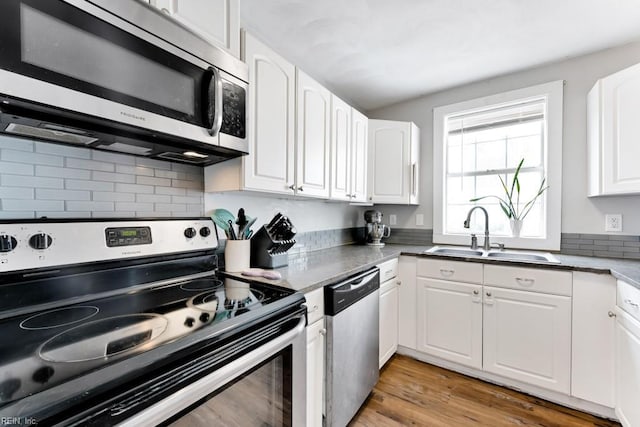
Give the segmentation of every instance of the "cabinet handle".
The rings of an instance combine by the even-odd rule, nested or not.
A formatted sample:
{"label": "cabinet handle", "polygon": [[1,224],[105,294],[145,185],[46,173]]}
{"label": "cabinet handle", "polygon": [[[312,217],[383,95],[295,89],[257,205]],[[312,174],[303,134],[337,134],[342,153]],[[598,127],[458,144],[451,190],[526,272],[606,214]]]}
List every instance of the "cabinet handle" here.
{"label": "cabinet handle", "polygon": [[398,286],[402,285],[402,280],[401,282],[400,280],[396,282]]}
{"label": "cabinet handle", "polygon": [[172,13],[166,8],[162,8],[161,11],[165,14],[169,15]]}
{"label": "cabinet handle", "polygon": [[327,329],[323,328],[319,330],[320,335],[321,335],[325,336],[327,331],[325,330]]}
{"label": "cabinet handle", "polygon": [[440,269],[441,274],[448,277],[454,274],[455,272],[454,270],[448,269]]}
{"label": "cabinet handle", "polygon": [[613,318],[617,317],[616,316],[616,314],[614,312],[610,311],[608,311],[608,317]]}
{"label": "cabinet handle", "polygon": [[295,191],[295,187],[292,183],[292,185],[289,185],[288,188],[293,191]]}
{"label": "cabinet handle", "polygon": [[303,192],[303,187],[301,186],[296,189],[300,192]]}
{"label": "cabinet handle", "polygon": [[492,293],[490,292],[486,292],[486,296],[489,297],[493,296],[492,295]]}
{"label": "cabinet handle", "polygon": [[414,196],[416,195],[416,186],[417,188],[416,181],[417,174],[416,171],[416,162],[411,165],[411,195]]}
{"label": "cabinet handle", "polygon": [[473,293],[475,295],[479,295],[479,291],[478,290],[474,290]]}
{"label": "cabinet handle", "polygon": [[315,305],[311,308],[305,303],[302,304],[302,305],[307,308],[307,314],[312,313],[318,310],[319,308],[319,306],[317,304]]}
{"label": "cabinet handle", "polygon": [[640,305],[629,299],[625,299],[624,302],[635,308],[636,308],[640,307]]}
{"label": "cabinet handle", "polygon": [[529,286],[533,285],[535,281],[534,279],[517,277],[516,278],[517,283],[523,286]]}

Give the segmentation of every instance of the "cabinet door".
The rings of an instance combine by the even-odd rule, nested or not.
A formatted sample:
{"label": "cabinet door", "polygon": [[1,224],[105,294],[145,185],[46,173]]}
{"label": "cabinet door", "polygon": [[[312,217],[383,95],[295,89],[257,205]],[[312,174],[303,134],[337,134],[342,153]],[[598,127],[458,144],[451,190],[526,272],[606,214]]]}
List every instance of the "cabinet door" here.
{"label": "cabinet door", "polygon": [[330,92],[297,68],[297,142],[296,195],[324,198],[329,198],[330,150],[330,120],[331,116],[330,99]]}
{"label": "cabinet door", "polygon": [[616,345],[616,414],[624,427],[640,426],[640,323],[618,308],[617,312],[616,333],[615,337]]}
{"label": "cabinet door", "polygon": [[616,302],[616,280],[610,275],[574,272],[573,277],[572,322],[572,355],[571,394],[576,397],[612,408],[614,407],[614,377],[615,319],[614,314]]}
{"label": "cabinet door", "polygon": [[331,199],[351,201],[351,195],[351,107],[335,95],[331,95],[331,189],[330,193]]}
{"label": "cabinet door", "polygon": [[398,345],[398,292],[397,281],[395,278],[383,283],[380,287],[379,316],[379,367],[381,368],[396,352]]}
{"label": "cabinet door", "polygon": [[207,41],[228,51],[236,57],[240,57],[240,17],[239,0],[151,0],[151,3],[196,33]]}
{"label": "cabinet door", "polygon": [[307,327],[307,421],[306,425],[310,427],[321,427],[323,418],[324,392],[325,343],[325,337],[324,320],[320,320]]}
{"label": "cabinet door", "polygon": [[410,177],[409,204],[414,205],[419,205],[419,194],[420,172],[420,133],[419,129],[415,124],[411,123],[410,156]]}
{"label": "cabinet door", "polygon": [[369,200],[375,203],[408,204],[411,191],[411,153],[410,149],[411,141],[411,123],[379,120],[369,120]]}
{"label": "cabinet door", "polygon": [[399,292],[398,297],[399,301],[398,334],[398,345],[414,350],[417,348],[416,341],[417,334],[416,331],[416,319],[417,311],[416,302],[417,258],[412,256],[400,256],[398,263],[398,272]]}
{"label": "cabinet door", "polygon": [[637,160],[640,156],[640,145],[638,141],[640,137],[640,124],[637,113],[640,109],[640,65],[636,65],[609,76],[601,80],[601,130],[603,163],[603,186],[604,194],[619,194],[640,193],[640,169],[637,165]]}
{"label": "cabinet door", "polygon": [[352,127],[351,145],[352,149],[351,154],[351,192],[352,200],[356,202],[366,202],[367,198],[367,175],[368,159],[367,155],[368,151],[368,118],[355,109],[352,109]]}
{"label": "cabinet door", "polygon": [[568,394],[570,389],[571,355],[571,297],[504,289],[485,286],[483,320],[484,324],[483,353],[483,367],[486,371],[552,390]]}
{"label": "cabinet door", "polygon": [[461,364],[479,369],[482,367],[482,286],[456,282],[449,282],[435,279],[417,278],[418,350],[422,352]]}
{"label": "cabinet door", "polygon": [[288,194],[293,194],[293,189],[288,188],[294,184],[295,126],[295,67],[245,31],[243,35],[243,58],[249,67],[249,154],[243,158],[244,188],[254,190]]}

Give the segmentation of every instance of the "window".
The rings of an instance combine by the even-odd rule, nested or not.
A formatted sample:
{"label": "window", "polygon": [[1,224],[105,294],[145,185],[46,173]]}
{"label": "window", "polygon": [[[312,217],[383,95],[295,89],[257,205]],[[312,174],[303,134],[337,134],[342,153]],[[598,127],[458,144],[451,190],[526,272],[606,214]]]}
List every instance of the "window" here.
{"label": "window", "polygon": [[[470,209],[476,205],[483,206],[489,214],[490,233],[494,242],[503,242],[510,247],[537,249],[560,249],[560,215],[562,135],[562,81],[546,84],[434,109],[434,243],[468,244],[471,232],[482,236],[484,232],[484,215],[476,210],[471,219],[470,229],[464,229],[463,224]],[[531,207],[524,221],[520,237],[512,237],[509,221],[496,198],[488,198],[475,202],[469,200],[494,194],[503,198],[504,192],[499,178],[510,184],[520,160],[525,159],[518,177],[521,185],[520,210],[537,192],[544,177],[549,188]]]}

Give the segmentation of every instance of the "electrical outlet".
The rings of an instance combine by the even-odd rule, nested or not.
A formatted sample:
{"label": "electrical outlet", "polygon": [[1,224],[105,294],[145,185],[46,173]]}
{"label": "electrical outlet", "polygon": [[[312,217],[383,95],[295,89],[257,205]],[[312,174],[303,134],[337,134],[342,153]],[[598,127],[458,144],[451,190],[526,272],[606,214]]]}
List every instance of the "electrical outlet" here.
{"label": "electrical outlet", "polygon": [[390,213],[389,218],[390,225],[397,225],[397,215],[395,214],[391,214]]}
{"label": "electrical outlet", "polygon": [[612,232],[622,232],[622,214],[605,214],[605,231]]}
{"label": "electrical outlet", "polygon": [[424,224],[424,214],[416,214],[416,226],[423,226]]}

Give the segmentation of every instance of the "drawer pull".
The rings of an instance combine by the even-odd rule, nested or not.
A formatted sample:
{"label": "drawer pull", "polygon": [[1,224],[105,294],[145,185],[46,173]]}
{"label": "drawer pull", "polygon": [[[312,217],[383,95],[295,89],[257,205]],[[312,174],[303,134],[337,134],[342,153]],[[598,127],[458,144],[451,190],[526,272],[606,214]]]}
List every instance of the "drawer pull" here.
{"label": "drawer pull", "polygon": [[486,296],[489,297],[493,296],[492,295],[492,293],[490,292],[486,292]]}
{"label": "drawer pull", "polygon": [[533,279],[528,278],[516,277],[516,282],[522,286],[530,286],[534,284],[535,280]]}
{"label": "drawer pull", "polygon": [[455,272],[454,270],[448,269],[440,269],[440,273],[444,276],[448,277],[453,275]]}
{"label": "drawer pull", "polygon": [[616,314],[614,312],[610,311],[608,311],[608,317],[613,318],[617,317],[616,316]]}
{"label": "drawer pull", "polygon": [[478,290],[474,290],[473,293],[474,295],[478,295],[479,293],[479,291]]}
{"label": "drawer pull", "polygon": [[637,309],[640,305],[629,299],[625,299],[624,302],[633,307]]}
{"label": "drawer pull", "polygon": [[323,328],[319,330],[319,334],[325,336],[327,331],[325,330],[327,329]]}
{"label": "drawer pull", "polygon": [[319,308],[319,307],[316,303],[311,309],[307,304],[303,304],[307,309],[307,313],[309,314],[314,312],[318,310]]}

